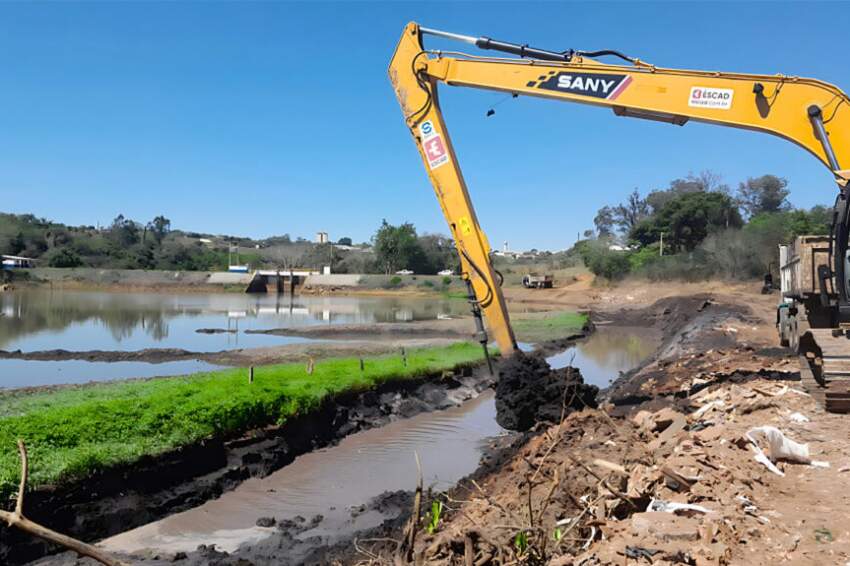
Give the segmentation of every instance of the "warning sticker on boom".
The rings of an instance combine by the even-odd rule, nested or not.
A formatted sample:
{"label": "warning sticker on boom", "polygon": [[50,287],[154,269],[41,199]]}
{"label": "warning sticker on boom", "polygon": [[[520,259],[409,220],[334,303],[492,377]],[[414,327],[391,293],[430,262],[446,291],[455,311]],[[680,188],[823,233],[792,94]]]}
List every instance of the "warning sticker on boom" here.
{"label": "warning sticker on boom", "polygon": [[727,89],[703,87],[692,87],[690,93],[688,104],[690,107],[694,107],[726,110],[731,109],[734,91],[731,89]]}
{"label": "warning sticker on boom", "polygon": [[443,140],[440,134],[436,132],[431,121],[426,121],[421,124],[420,129],[422,137],[422,144],[430,169],[434,169],[448,162],[448,154]]}

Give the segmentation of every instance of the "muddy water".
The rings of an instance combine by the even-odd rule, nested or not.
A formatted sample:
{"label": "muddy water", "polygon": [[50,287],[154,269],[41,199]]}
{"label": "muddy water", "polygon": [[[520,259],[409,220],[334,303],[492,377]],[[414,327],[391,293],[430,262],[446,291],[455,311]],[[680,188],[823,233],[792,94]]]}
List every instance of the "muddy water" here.
{"label": "muddy water", "polygon": [[[0,294],[0,349],[27,352],[57,349],[74,351],[103,350],[129,351],[150,348],[174,348],[203,352],[307,342],[304,338],[243,333],[247,330],[349,323],[401,322],[469,314],[466,301],[435,298],[385,297],[328,297],[227,294],[188,294],[122,293],[34,290],[17,290]],[[0,388],[179,374],[210,369],[209,365],[194,360],[167,364],[0,360]],[[202,334],[195,331],[202,328],[222,329],[229,332]]]}
{"label": "muddy water", "polygon": [[570,365],[580,368],[584,381],[605,389],[619,376],[620,372],[625,372],[637,366],[659,347],[661,337],[657,332],[643,328],[613,327],[601,327],[588,338],[562,352],[547,358],[547,362],[556,370]]}
{"label": "muddy water", "polygon": [[[357,507],[385,491],[410,490],[415,486],[416,469],[414,451],[421,456],[425,485],[444,490],[476,469],[488,440],[504,431],[495,423],[495,404],[492,392],[488,391],[457,408],[420,415],[346,437],[338,445],[301,456],[291,464],[265,478],[248,480],[232,491],[201,506],[107,539],[102,544],[113,551],[136,552],[148,549],[163,552],[192,551],[200,544],[214,544],[226,552],[267,537],[275,528],[256,527],[257,518],[291,519],[299,515],[308,519],[318,514],[325,518],[317,527],[302,534],[302,538],[320,535],[325,545],[356,532],[379,524],[386,518],[377,511],[358,512]],[[630,369],[651,354],[658,340],[641,329],[613,329],[603,328],[586,341],[548,359],[554,366],[561,366],[572,361],[589,381],[604,386],[621,371]]]}
{"label": "muddy water", "polygon": [[258,517],[270,517],[289,519],[299,515],[308,518],[320,514],[325,518],[318,527],[301,535],[328,537],[331,542],[344,534],[378,525],[386,518],[376,511],[357,512],[356,507],[385,491],[409,490],[415,487],[417,470],[413,452],[420,455],[425,486],[443,490],[477,468],[487,439],[504,432],[495,422],[495,402],[492,392],[488,391],[457,408],[420,415],[346,437],[338,445],[303,455],[287,466],[265,478],[248,480],[232,491],[201,506],[108,539],[101,544],[110,550],[128,552],[151,549],[167,552],[192,551],[200,544],[216,544],[217,548],[232,552],[239,544],[254,542],[269,535],[272,529],[255,526]]}

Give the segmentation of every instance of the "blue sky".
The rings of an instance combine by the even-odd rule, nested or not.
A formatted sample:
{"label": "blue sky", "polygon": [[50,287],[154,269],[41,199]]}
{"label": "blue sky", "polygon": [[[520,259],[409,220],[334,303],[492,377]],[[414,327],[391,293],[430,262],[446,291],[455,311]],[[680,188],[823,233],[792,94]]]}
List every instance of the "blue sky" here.
{"label": "blue sky", "polygon": [[[556,50],[615,48],[660,66],[812,76],[850,90],[850,68],[844,36],[827,31],[849,28],[850,5],[843,3],[544,3],[68,3],[0,5],[0,210],[31,213],[72,224],[106,224],[119,213],[144,221],[163,213],[182,229],[261,236],[286,233],[310,238],[318,230],[367,241],[383,217],[393,223],[412,221],[420,231],[446,232],[444,221],[389,84],[385,69],[402,28],[410,19],[431,27]],[[782,140],[755,133],[695,124],[683,127],[619,118],[602,109],[524,98],[502,102],[493,118],[484,115],[504,95],[444,86],[441,103],[482,224],[495,248],[507,239],[515,249],[569,247],[602,205],[621,201],[635,186],[643,193],[693,172],[711,168],[733,187],[744,178],[771,172],[789,179],[795,206],[832,202],[835,189],[828,172],[810,155]]]}

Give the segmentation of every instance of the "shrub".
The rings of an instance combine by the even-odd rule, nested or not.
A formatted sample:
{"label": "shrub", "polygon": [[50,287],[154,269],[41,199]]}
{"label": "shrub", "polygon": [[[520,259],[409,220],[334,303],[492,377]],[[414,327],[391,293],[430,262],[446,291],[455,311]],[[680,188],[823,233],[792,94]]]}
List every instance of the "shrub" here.
{"label": "shrub", "polygon": [[47,256],[48,264],[51,267],[66,268],[77,267],[83,264],[79,255],[70,248],[53,249]]}
{"label": "shrub", "polygon": [[624,277],[630,272],[630,264],[629,257],[627,252],[613,251],[606,251],[606,252],[595,255],[592,261],[587,267],[595,274],[610,280],[616,280]]}
{"label": "shrub", "polygon": [[402,283],[402,278],[398,276],[394,276],[389,280],[389,284],[392,286],[398,286]]}
{"label": "shrub", "polygon": [[452,282],[452,277],[448,276],[444,276],[442,279],[442,284],[445,286],[449,286]]}
{"label": "shrub", "polygon": [[605,242],[599,241],[593,242],[581,242],[584,244],[579,249],[579,253],[589,270],[596,275],[611,280],[616,280],[624,277],[629,273],[631,266],[628,252],[609,250]]}

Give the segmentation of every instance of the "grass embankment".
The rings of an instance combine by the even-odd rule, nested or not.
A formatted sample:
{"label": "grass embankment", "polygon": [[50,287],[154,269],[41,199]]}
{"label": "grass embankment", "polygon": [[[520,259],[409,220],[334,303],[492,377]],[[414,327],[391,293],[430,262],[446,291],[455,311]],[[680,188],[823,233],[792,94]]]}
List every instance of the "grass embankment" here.
{"label": "grass embankment", "polygon": [[519,341],[537,343],[566,338],[580,332],[587,322],[588,318],[586,314],[571,312],[561,312],[557,313],[546,313],[541,316],[528,315],[528,317],[512,319],[512,324],[516,336]]}
{"label": "grass embankment", "polygon": [[253,385],[248,383],[246,369],[234,369],[169,378],[108,383],[0,399],[0,501],[13,493],[19,480],[19,464],[16,442],[19,438],[25,441],[29,450],[31,488],[84,477],[99,469],[134,462],[146,455],[155,455],[211,437],[232,435],[253,428],[279,423],[315,408],[329,396],[347,391],[364,389],[393,380],[408,379],[482,360],[482,350],[477,344],[460,343],[445,347],[417,349],[408,351],[406,367],[400,355],[367,358],[363,372],[357,358],[333,359],[317,362],[312,375],[307,375],[303,363],[256,367]]}

